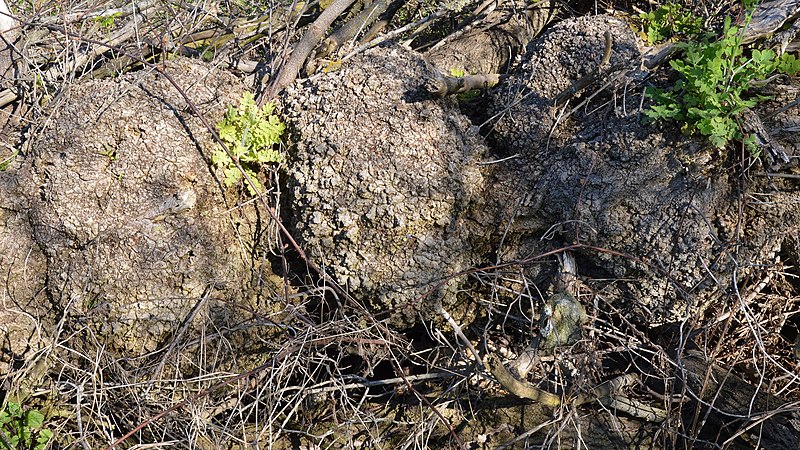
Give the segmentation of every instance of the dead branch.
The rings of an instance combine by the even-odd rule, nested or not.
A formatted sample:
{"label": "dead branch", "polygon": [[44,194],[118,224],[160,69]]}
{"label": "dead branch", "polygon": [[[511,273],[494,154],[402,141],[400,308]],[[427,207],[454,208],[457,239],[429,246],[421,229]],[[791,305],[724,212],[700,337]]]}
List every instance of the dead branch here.
{"label": "dead branch", "polygon": [[421,19],[394,30],[383,36],[378,37],[367,42],[347,54],[342,60],[346,60],[359,53],[388,41],[409,31],[410,30],[417,30],[446,15],[450,11],[445,8],[440,8],[440,9]]}
{"label": "dead branch", "polygon": [[[63,66],[55,66],[44,72],[43,77],[45,81],[52,82],[66,78],[68,74],[74,73],[84,67],[90,62],[113,47],[117,47],[135,36],[139,25],[138,21],[132,20],[126,24],[123,28],[110,35],[104,42],[104,46],[94,46],[84,53],[74,56]],[[138,12],[142,15],[142,20],[146,20],[151,9]]]}
{"label": "dead branch", "polygon": [[333,22],[337,18],[346,10],[350,7],[355,0],[335,0],[332,4],[328,6],[308,28],[302,39],[295,45],[290,57],[281,67],[275,80],[270,87],[266,96],[262,98],[261,102],[267,99],[272,99],[281,91],[295,80],[308,57],[321,40],[324,34]]}
{"label": "dead branch", "polygon": [[528,383],[519,380],[512,375],[496,355],[488,355],[484,361],[501,386],[517,397],[533,400],[549,407],[558,407],[562,402],[560,396],[547,392]]}
{"label": "dead branch", "polygon": [[280,17],[274,14],[265,14],[255,19],[244,18],[219,21],[217,26],[204,30],[195,32],[179,38],[178,42],[182,45],[193,49],[205,48],[215,51],[231,41],[241,40],[245,43],[250,43],[264,36],[264,31],[268,30],[273,33],[285,30],[287,23],[294,23],[305,11],[307,2],[297,2],[292,10],[286,12],[284,17]]}
{"label": "dead branch", "polygon": [[0,92],[0,108],[1,108],[13,102],[18,98],[17,94],[10,89],[6,89]]}
{"label": "dead branch", "polygon": [[[19,23],[11,14],[4,0],[0,0],[0,89],[7,88],[0,91],[0,108],[2,108],[18,99],[18,94],[14,89],[14,79],[20,74],[14,72],[16,62],[15,59],[16,52],[15,45],[19,34],[18,29]],[[1,120],[5,121],[6,117]]]}
{"label": "dead branch", "polygon": [[384,13],[380,15],[376,21],[372,25],[361,40],[361,43],[367,42],[375,38],[379,33],[383,32],[399,9],[406,3],[405,0],[393,0]]}
{"label": "dead branch", "polygon": [[[570,403],[577,406],[595,401],[599,401],[604,405],[649,421],[659,422],[664,420],[667,416],[667,412],[661,409],[653,407],[637,400],[620,395],[620,391],[625,387],[634,385],[638,380],[638,376],[634,374],[626,374],[597,385],[588,392],[578,395]],[[488,355],[484,360],[492,373],[500,384],[504,388],[517,397],[535,401],[549,407],[557,407],[565,403],[561,396],[550,393],[527,382],[519,380],[507,369],[496,355]]]}
{"label": "dead branch", "polygon": [[360,32],[377,20],[390,6],[393,0],[377,0],[368,5],[358,14],[334,32],[326,39],[316,57],[323,57],[333,53],[341,47],[346,42],[354,38]]}

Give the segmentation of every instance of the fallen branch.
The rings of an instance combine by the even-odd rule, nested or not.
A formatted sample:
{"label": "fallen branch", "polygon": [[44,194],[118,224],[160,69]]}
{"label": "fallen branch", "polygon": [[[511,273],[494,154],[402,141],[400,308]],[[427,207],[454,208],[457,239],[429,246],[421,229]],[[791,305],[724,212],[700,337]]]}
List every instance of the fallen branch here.
{"label": "fallen branch", "polygon": [[[56,66],[51,68],[44,72],[43,79],[48,82],[54,82],[60,79],[66,78],[68,74],[76,72],[100,55],[106,52],[110,48],[117,47],[137,34],[137,29],[140,24],[138,20],[132,20],[121,29],[109,36],[102,46],[92,46],[86,53],[80,54],[72,58],[63,66]],[[147,17],[146,11],[139,12],[146,21]]]}
{"label": "fallen branch", "polygon": [[270,87],[266,96],[262,97],[260,104],[267,100],[274,98],[277,94],[294,81],[297,77],[307,58],[322,39],[323,35],[333,22],[337,18],[346,10],[350,7],[355,0],[335,0],[332,4],[327,7],[319,16],[316,21],[311,24],[303,37],[295,46],[288,61],[285,62],[279,71],[275,80]]}
{"label": "fallen branch", "polygon": [[135,13],[144,11],[157,5],[160,0],[145,0],[118,8],[111,8],[94,10],[90,10],[82,12],[73,12],[51,16],[42,17],[43,22],[57,24],[73,23],[89,19],[96,19],[112,17],[125,17]]}
{"label": "fallen branch", "polygon": [[352,39],[366,27],[379,18],[390,6],[393,0],[377,0],[366,7],[358,14],[330,35],[316,56],[317,58],[324,57],[335,52],[346,42]]}
{"label": "fallen branch", "polygon": [[448,13],[448,9],[442,8],[427,16],[419,20],[394,30],[382,36],[378,37],[363,44],[343,57],[343,61],[349,59],[355,55],[380,44],[391,40],[410,30],[423,26],[442,17]]}
{"label": "fallen branch", "polygon": [[506,368],[496,355],[491,354],[484,358],[484,362],[500,384],[504,388],[517,397],[535,401],[549,407],[556,407],[562,404],[561,397],[543,390],[528,383],[516,379]]}
{"label": "fallen branch", "polygon": [[[625,374],[595,386],[587,393],[580,394],[569,403],[573,406],[577,406],[599,400],[603,405],[649,421],[658,422],[663,421],[668,413],[660,408],[656,408],[634,399],[619,395],[622,388],[634,385],[638,380],[638,376],[634,374]],[[550,393],[527,382],[517,379],[502,363],[496,355],[490,355],[483,359],[490,370],[502,387],[517,397],[532,400],[549,407],[557,407],[565,403],[561,396]]]}

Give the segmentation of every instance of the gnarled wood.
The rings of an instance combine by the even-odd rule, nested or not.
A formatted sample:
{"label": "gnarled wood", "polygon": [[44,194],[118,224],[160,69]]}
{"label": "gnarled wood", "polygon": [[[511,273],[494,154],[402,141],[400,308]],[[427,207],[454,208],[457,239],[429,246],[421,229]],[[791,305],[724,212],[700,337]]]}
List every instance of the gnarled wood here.
{"label": "gnarled wood", "polygon": [[752,385],[736,375],[730,370],[711,363],[699,351],[692,351],[679,360],[678,375],[684,382],[690,396],[698,402],[703,414],[707,414],[708,428],[719,427],[719,434],[729,442],[749,445],[770,450],[796,450],[800,437],[800,404],[790,404]]}

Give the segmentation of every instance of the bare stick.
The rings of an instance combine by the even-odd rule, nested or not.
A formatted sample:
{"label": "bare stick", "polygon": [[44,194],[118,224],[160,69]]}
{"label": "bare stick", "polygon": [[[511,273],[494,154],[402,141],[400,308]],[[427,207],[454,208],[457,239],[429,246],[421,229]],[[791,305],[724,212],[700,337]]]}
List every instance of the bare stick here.
{"label": "bare stick", "polygon": [[410,30],[424,25],[432,21],[439,19],[448,13],[447,9],[443,8],[417,21],[404,26],[372,40],[360,46],[346,55],[342,60],[346,60],[357,54],[390,40]]}
{"label": "bare stick", "polygon": [[16,100],[19,97],[10,89],[6,89],[0,92],[0,108],[9,104]]}
{"label": "bare stick", "polygon": [[356,36],[362,29],[378,19],[389,7],[392,2],[391,0],[377,0],[363,9],[360,13],[350,20],[337,30],[331,34],[318,57],[325,56],[334,52],[346,42]]}
{"label": "bare stick", "polygon": [[[66,76],[68,74],[78,70],[86,65],[92,60],[109,49],[120,45],[129,39],[136,35],[139,22],[134,20],[126,24],[123,28],[109,36],[107,42],[104,42],[102,46],[95,46],[85,53],[75,57],[62,68],[58,66],[49,69],[44,73],[43,78],[47,81],[54,81]],[[146,19],[145,10],[139,13]]]}
{"label": "bare stick", "polygon": [[157,6],[157,0],[144,0],[140,2],[129,4],[123,7],[91,10],[80,12],[71,12],[42,18],[42,21],[49,23],[71,23],[89,19],[112,17],[123,17],[152,8]]}
{"label": "bare stick", "polygon": [[550,407],[558,407],[561,403],[561,396],[547,392],[528,383],[516,379],[506,368],[496,355],[491,354],[485,358],[487,366],[500,384],[511,393],[520,398],[530,399]]}
{"label": "bare stick", "polygon": [[467,338],[464,334],[461,328],[449,314],[440,306],[442,305],[437,305],[437,309],[439,313],[443,316],[448,323],[453,329],[458,338],[461,339],[470,351],[475,359],[479,362],[481,366],[486,367],[482,359],[477,351],[471,342]]}

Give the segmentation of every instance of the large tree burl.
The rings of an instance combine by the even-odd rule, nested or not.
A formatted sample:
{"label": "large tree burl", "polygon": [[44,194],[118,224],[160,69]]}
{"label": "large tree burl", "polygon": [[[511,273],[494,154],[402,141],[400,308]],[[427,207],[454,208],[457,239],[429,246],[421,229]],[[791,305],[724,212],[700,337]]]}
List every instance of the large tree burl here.
{"label": "large tree burl", "polygon": [[[206,160],[215,146],[208,131],[167,78],[153,73],[126,76],[118,80],[100,80],[77,83],[67,90],[26,159],[26,167],[19,176],[30,203],[29,217],[35,240],[47,258],[46,287],[49,297],[62,314],[77,317],[94,327],[97,335],[114,349],[131,354],[155,350],[164,339],[181,327],[190,312],[205,296],[234,298],[241,287],[245,261],[218,184]],[[245,87],[232,75],[186,59],[168,63],[167,71],[214,124],[221,117],[226,105],[235,104]]]}
{"label": "large tree burl", "polygon": [[428,302],[450,297],[439,292],[416,304],[419,297],[441,286],[446,291],[456,287],[454,283],[440,284],[447,276],[470,267],[477,262],[476,253],[469,241],[467,212],[473,200],[483,195],[484,180],[476,164],[487,150],[453,100],[432,98],[419,88],[432,68],[419,54],[396,46],[373,49],[349,61],[338,71],[317,76],[290,87],[285,97],[285,110],[295,148],[289,167],[294,226],[306,249],[324,270],[361,298],[408,320]]}

